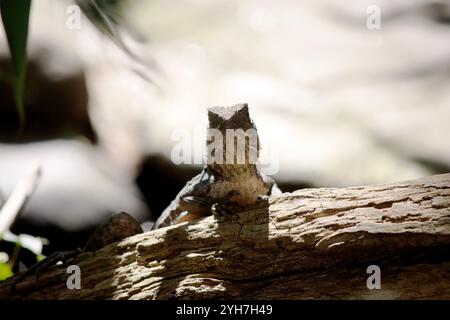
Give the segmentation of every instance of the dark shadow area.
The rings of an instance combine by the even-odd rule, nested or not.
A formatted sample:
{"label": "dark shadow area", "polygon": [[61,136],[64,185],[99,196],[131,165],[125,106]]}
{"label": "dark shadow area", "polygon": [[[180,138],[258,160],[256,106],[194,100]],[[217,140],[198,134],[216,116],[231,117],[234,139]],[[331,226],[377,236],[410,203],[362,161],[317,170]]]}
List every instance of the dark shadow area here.
{"label": "dark shadow area", "polygon": [[139,172],[136,181],[137,184],[142,193],[147,204],[150,208],[154,215],[155,220],[171,202],[188,181],[200,172],[200,169],[192,166],[182,165],[176,165],[168,159],[160,155],[155,155],[153,156],[148,156],[141,164]]}
{"label": "dark shadow area", "polygon": [[423,158],[419,158],[415,157],[414,160],[428,169],[433,172],[430,174],[441,174],[450,172],[450,166],[444,162],[440,162],[430,158],[428,159]]}
{"label": "dark shadow area", "polygon": [[[0,132],[1,142],[27,142],[59,138],[70,138],[82,136],[87,138],[92,142],[96,142],[96,136],[90,121],[88,113],[88,96],[85,75],[80,72],[59,78],[46,75],[37,61],[31,60],[28,64],[24,95],[25,119],[26,123],[23,131],[19,133],[19,119],[12,88],[4,82],[0,81]],[[0,70],[10,70],[10,60],[0,59]]]}
{"label": "dark shadow area", "polygon": [[87,240],[94,230],[95,227],[84,228],[75,232],[71,232],[52,225],[36,225],[24,219],[18,219],[11,229],[12,233],[19,234],[24,233],[28,234],[32,231],[34,236],[45,236],[49,240],[49,244],[44,246],[43,253],[44,255],[48,255],[56,251],[68,251],[83,247]]}

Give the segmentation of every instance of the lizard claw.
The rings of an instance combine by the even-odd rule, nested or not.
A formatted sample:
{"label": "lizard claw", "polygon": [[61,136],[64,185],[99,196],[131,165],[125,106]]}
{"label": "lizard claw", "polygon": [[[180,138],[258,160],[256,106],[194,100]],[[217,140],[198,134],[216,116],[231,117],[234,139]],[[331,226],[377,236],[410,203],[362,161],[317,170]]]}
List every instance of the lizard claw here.
{"label": "lizard claw", "polygon": [[226,216],[230,216],[237,213],[244,211],[245,208],[237,203],[225,200],[218,200],[211,208],[212,213],[216,216],[221,217]]}

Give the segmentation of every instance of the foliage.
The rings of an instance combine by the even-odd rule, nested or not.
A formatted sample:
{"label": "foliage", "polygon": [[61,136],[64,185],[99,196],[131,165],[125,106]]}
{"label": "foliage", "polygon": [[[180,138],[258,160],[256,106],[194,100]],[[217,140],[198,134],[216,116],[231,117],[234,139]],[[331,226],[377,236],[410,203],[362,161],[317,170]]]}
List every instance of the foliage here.
{"label": "foliage", "polygon": [[25,120],[24,109],[23,95],[27,61],[26,50],[28,32],[29,12],[30,12],[31,0],[0,0],[0,12],[10,51],[11,57],[13,75],[4,72],[0,72],[0,78],[13,86],[14,97],[16,104],[21,125],[23,126]]}
{"label": "foliage", "polygon": [[42,253],[43,246],[48,244],[48,240],[44,238],[32,236],[27,234],[16,235],[8,231],[0,236],[1,241],[9,242],[14,244],[14,252],[12,252],[10,256],[5,252],[0,252],[0,281],[1,281],[13,275],[13,268],[16,263],[17,257],[21,249],[25,249],[33,253],[36,258],[37,263],[46,257]]}
{"label": "foliage", "polygon": [[13,273],[11,266],[7,263],[9,258],[7,254],[4,252],[0,252],[0,281],[1,281],[10,277],[14,274]]}

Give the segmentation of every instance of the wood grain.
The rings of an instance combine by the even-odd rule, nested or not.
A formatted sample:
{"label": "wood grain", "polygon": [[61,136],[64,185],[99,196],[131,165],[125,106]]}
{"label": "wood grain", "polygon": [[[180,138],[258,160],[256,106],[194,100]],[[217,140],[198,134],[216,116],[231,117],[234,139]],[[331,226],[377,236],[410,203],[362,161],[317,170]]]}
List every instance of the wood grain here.
{"label": "wood grain", "polygon": [[[166,299],[170,298],[191,299],[383,299],[450,299],[450,173],[402,183],[362,187],[306,189],[271,197],[267,202],[245,212],[229,216],[210,216],[195,222],[179,224],[134,236],[108,246],[95,253],[83,253],[72,263],[80,266],[82,273],[81,290],[66,289],[67,274],[65,268],[55,266],[41,275],[38,282],[31,276],[18,283],[15,291],[11,294],[11,280],[0,285],[0,299]],[[369,274],[365,271],[369,265],[378,265],[381,269],[381,290],[369,290],[365,284]]]}

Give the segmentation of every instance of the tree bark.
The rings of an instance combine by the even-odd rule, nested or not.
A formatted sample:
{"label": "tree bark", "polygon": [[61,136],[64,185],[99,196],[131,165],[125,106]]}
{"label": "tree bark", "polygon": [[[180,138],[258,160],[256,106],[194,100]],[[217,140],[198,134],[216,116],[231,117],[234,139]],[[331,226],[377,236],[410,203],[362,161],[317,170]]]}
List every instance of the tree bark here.
{"label": "tree bark", "polygon": [[[137,235],[106,247],[94,253],[83,253],[69,263],[79,265],[81,272],[81,289],[68,290],[66,283],[69,276],[65,267],[55,266],[42,273],[38,281],[31,275],[16,285],[15,291],[11,293],[11,280],[0,285],[0,298],[63,299],[156,299],[179,298],[202,299],[206,298],[231,299],[450,299],[450,174],[442,174],[404,183],[361,187],[305,189],[272,197],[266,202],[245,212],[231,215],[213,215],[195,222],[180,224]],[[367,272],[369,265],[380,267],[381,289],[368,289],[367,281],[377,276]]]}

